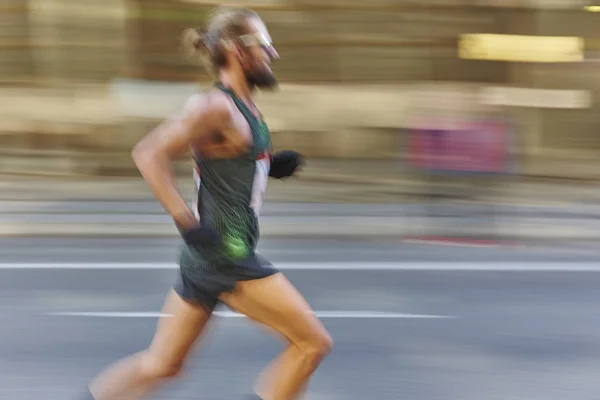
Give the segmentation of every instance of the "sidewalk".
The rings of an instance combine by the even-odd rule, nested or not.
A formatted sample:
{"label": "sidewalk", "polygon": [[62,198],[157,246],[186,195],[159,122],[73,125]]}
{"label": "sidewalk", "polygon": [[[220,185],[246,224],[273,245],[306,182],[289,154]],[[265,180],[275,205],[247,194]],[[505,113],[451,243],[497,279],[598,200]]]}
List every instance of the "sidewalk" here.
{"label": "sidewalk", "polygon": [[[600,239],[600,190],[595,183],[525,179],[498,179],[492,176],[468,177],[468,182],[451,177],[441,177],[434,183],[404,171],[398,162],[357,160],[353,161],[309,160],[307,167],[296,177],[284,181],[270,180],[261,221],[262,237],[295,236],[299,237],[334,236],[363,238],[367,237],[450,236],[551,239]],[[133,178],[59,178],[7,175],[0,177],[0,236],[92,236],[115,237],[121,236],[166,237],[177,235],[175,228],[141,177]],[[186,200],[191,202],[195,193],[190,173],[178,178],[179,187]],[[428,200],[426,195],[433,187],[439,192],[456,195],[454,200]],[[443,204],[442,210],[423,209],[424,204]]]}
{"label": "sidewalk", "polygon": [[[578,207],[583,204],[600,204],[600,185],[592,182],[538,179],[520,177],[470,176],[451,176],[439,177],[434,181],[425,176],[404,169],[399,161],[310,159],[304,170],[296,177],[284,181],[270,180],[265,201],[286,202],[315,202],[393,204],[422,201],[425,195],[433,190],[488,203],[503,204],[521,204],[543,206]],[[156,201],[141,177],[118,177],[112,178],[90,177],[58,177],[26,175],[0,175],[0,200],[55,199]],[[178,177],[178,184],[185,197],[191,199],[194,191],[191,173],[187,174],[185,167]]]}

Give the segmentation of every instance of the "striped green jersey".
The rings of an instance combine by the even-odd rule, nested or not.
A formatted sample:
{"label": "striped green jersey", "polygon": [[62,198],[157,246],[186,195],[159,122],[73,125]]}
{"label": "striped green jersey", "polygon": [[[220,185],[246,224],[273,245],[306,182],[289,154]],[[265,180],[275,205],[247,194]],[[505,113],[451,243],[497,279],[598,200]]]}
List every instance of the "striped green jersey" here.
{"label": "striped green jersey", "polygon": [[231,258],[242,258],[254,252],[259,238],[259,229],[258,218],[265,194],[271,161],[271,139],[269,130],[265,122],[257,118],[235,94],[221,84],[217,84],[217,88],[229,95],[245,118],[251,129],[253,143],[250,150],[236,157],[206,160],[200,159],[195,160],[194,176],[196,187],[195,211],[202,224],[209,224],[219,233],[225,244],[221,254]]}

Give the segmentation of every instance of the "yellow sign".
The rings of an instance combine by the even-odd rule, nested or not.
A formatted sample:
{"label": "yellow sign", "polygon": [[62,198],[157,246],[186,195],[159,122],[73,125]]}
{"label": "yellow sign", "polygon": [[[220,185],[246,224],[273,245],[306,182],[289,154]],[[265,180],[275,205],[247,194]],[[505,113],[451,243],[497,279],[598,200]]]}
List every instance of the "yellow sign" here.
{"label": "yellow sign", "polygon": [[463,59],[490,60],[521,62],[580,62],[584,60],[584,39],[579,37],[560,37],[513,35],[489,34],[462,34],[459,41],[459,57]]}

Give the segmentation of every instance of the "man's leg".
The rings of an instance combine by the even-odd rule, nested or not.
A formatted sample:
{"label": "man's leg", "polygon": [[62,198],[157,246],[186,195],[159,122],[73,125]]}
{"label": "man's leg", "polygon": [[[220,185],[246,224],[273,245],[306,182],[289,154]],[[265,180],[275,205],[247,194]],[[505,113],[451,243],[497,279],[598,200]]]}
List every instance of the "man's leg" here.
{"label": "man's leg", "polygon": [[108,368],[90,385],[91,394],[95,400],[137,399],[141,398],[163,381],[176,376],[180,371],[184,361],[191,348],[211,316],[209,309],[184,300],[172,289],[167,297],[162,313],[170,315],[159,320],[156,333],[149,348],[144,351],[119,361]]}
{"label": "man's leg", "polygon": [[273,329],[289,341],[289,345],[283,353],[275,359],[265,371],[258,393],[265,400],[289,400],[296,399],[304,389],[313,373],[332,348],[332,339],[321,323],[314,315],[308,303],[283,274],[278,273],[265,278],[239,282],[233,292],[222,294],[220,299],[228,306],[246,315],[250,318]]}

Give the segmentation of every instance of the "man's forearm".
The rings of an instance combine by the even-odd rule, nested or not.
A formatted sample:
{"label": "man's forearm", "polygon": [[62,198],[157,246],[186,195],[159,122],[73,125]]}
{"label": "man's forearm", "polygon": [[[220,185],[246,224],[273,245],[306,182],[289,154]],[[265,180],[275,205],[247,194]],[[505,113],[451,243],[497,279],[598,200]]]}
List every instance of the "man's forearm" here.
{"label": "man's forearm", "polygon": [[152,152],[145,152],[141,150],[134,150],[133,154],[133,158],[140,172],[157,199],[168,213],[172,216],[179,228],[187,229],[197,225],[196,219],[183,198],[177,189],[174,175],[171,168],[169,159],[165,156]]}

